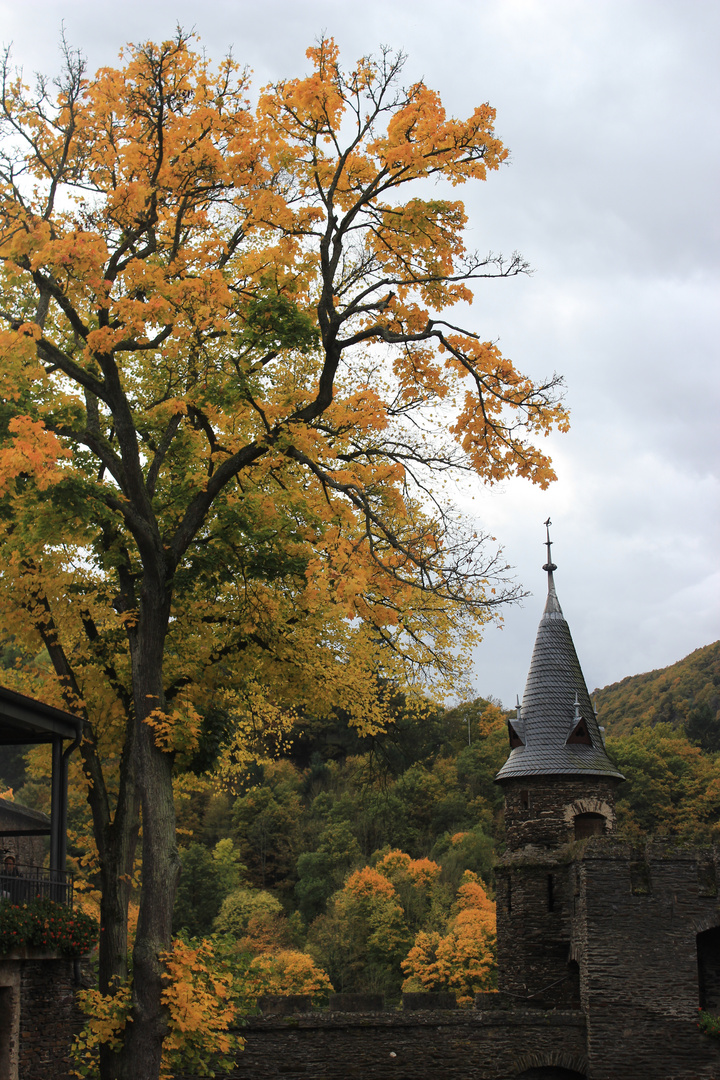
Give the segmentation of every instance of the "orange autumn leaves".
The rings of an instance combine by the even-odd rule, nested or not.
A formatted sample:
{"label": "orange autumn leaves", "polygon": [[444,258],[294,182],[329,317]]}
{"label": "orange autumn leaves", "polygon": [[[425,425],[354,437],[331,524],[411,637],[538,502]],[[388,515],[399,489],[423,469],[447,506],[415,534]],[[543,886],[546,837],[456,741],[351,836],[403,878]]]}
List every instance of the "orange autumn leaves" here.
{"label": "orange autumn leaves", "polygon": [[[144,847],[158,856],[145,866],[134,976],[153,1003],[137,1013],[121,1053],[156,1052],[161,1010],[156,943],[140,940],[153,920],[167,928],[172,895],[157,867],[173,865],[171,752],[187,756],[211,708],[220,708],[262,750],[269,717],[281,735],[293,711],[347,709],[359,730],[374,731],[388,721],[391,692],[456,691],[482,627],[516,591],[502,584],[494,542],[471,522],[464,526],[442,484],[456,476],[487,484],[518,473],[543,486],[554,474],[537,436],[566,424],[557,378],[525,377],[486,340],[496,330],[454,329],[446,309],[469,301],[476,281],[523,272],[523,260],[478,256],[468,248],[459,184],[483,179],[507,159],[489,105],[450,119],[437,93],[422,82],[402,86],[402,56],[385,51],[344,70],[329,38],[310,50],[308,75],[267,86],[252,105],[247,77],[231,59],[215,65],[180,31],[169,41],[128,46],[119,64],[87,79],[81,58],[66,48],[64,72],[33,90],[6,68],[0,103],[4,153],[0,160],[0,611],[6,630],[33,656],[44,645],[53,667],[37,678],[88,722],[80,749],[100,859],[106,868],[135,844],[141,787]],[[127,923],[128,885],[119,904],[108,904],[107,918]],[[388,897],[387,926],[375,928],[402,946]],[[108,979],[124,974],[120,951],[105,958]],[[247,746],[233,747],[229,767],[244,766]],[[127,868],[117,864],[107,878],[127,883]]]}
{"label": "orange autumn leaves", "polygon": [[426,990],[454,992],[462,1004],[471,1001],[475,993],[493,988],[495,977],[495,907],[476,874],[466,871],[452,905],[441,880],[441,866],[427,858],[414,859],[399,850],[390,850],[373,864],[350,873],[343,887],[330,902],[327,916],[320,916],[311,929],[308,948],[313,957],[330,968],[338,988],[344,985],[393,994],[401,980],[400,971],[404,976],[403,991]]}
{"label": "orange autumn leaves", "polygon": [[407,957],[401,965],[406,977],[403,990],[453,991],[461,1004],[471,1001],[476,993],[493,988],[495,980],[495,906],[474,874],[466,871],[463,882],[458,891],[453,913],[444,932],[420,930]]}

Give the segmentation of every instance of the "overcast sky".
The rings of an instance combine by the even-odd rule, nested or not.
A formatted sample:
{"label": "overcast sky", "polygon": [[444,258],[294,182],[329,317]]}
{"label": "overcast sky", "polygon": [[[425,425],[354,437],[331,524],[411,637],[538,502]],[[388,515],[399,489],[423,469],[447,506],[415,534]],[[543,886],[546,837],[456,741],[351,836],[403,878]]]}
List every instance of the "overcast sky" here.
{"label": "overcast sky", "polygon": [[523,689],[545,593],[543,520],[552,516],[557,589],[590,689],[673,662],[720,637],[718,430],[718,217],[720,4],[715,0],[446,0],[443,5],[422,0],[278,0],[222,2],[72,0],[0,1],[0,37],[26,71],[56,72],[61,23],[71,44],[84,50],[91,70],[115,62],[124,42],[168,38],[177,24],[197,30],[210,57],[232,52],[254,70],[257,84],[306,72],[305,49],[323,32],[335,37],[347,64],[384,44],[408,53],[407,80],[424,77],[455,115],[469,115],[475,105],[488,100],[497,110],[496,131],[511,151],[511,163],[484,183],[460,192],[470,210],[471,248],[522,253],[535,268],[532,277],[481,284],[471,314],[472,326],[536,379],[555,371],[565,376],[573,431],[550,442],[559,479],[546,493],[515,481],[491,492],[479,489],[471,506],[481,525],[496,535],[529,596],[522,607],[507,609],[503,631],[490,630],[478,651],[472,680],[478,693],[495,695],[510,705]]}

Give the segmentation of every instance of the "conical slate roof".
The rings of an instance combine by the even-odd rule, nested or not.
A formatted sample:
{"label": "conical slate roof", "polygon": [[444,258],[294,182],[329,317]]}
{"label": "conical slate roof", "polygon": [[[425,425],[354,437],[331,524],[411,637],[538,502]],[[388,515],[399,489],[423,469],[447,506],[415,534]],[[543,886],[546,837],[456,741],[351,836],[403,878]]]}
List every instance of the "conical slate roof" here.
{"label": "conical slate roof", "polygon": [[557,597],[553,576],[554,565],[548,556],[548,594],[545,609],[539,626],[522,704],[517,720],[509,720],[514,747],[496,779],[500,781],[524,777],[565,774],[598,775],[624,779],[606,753],[572,638]]}

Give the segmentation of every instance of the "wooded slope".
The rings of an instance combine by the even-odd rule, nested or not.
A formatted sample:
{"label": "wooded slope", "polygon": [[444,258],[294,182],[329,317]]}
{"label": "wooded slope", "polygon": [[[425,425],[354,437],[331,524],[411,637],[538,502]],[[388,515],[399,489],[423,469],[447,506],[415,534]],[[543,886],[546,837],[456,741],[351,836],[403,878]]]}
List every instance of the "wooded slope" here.
{"label": "wooded slope", "polygon": [[593,696],[596,708],[609,735],[616,737],[627,734],[639,727],[653,727],[659,723],[667,723],[677,728],[684,728],[689,738],[700,743],[707,750],[720,750],[720,640],[692,653],[671,666],[628,677],[618,682],[594,691]]}

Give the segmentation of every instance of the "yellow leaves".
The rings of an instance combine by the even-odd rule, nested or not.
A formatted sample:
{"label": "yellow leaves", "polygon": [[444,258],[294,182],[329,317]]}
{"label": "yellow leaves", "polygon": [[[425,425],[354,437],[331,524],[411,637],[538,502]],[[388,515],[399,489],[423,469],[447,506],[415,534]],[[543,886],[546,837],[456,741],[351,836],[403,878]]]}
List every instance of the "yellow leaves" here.
{"label": "yellow leaves", "polygon": [[375,868],[378,873],[386,877],[395,885],[404,878],[409,879],[416,888],[427,889],[440,878],[441,869],[438,864],[426,857],[415,860],[405,853],[399,850],[390,850],[382,859],[378,861]]}
{"label": "yellow leaves", "polygon": [[[175,939],[172,950],[162,956],[166,971],[166,987],[163,992],[163,1001],[169,1008],[175,1035],[174,1043],[168,1043],[168,1049],[177,1049],[184,1033],[201,1031],[210,1020],[216,1026],[225,1027],[233,1018],[233,1011],[228,1005],[232,980],[229,975],[213,972],[214,951],[211,942],[204,940],[199,944],[190,944],[180,939]],[[217,1007],[220,1003],[221,1007],[219,1014]]]}
{"label": "yellow leaves", "polygon": [[202,719],[191,702],[187,701],[183,705],[182,709],[155,708],[144,718],[144,722],[152,729],[156,745],[165,752],[174,752],[191,750],[197,745]]}
{"label": "yellow leaves", "polygon": [[[235,1063],[228,1056],[243,1048],[243,1041],[229,1030],[235,1019],[236,1011],[233,993],[233,977],[226,964],[217,961],[213,943],[207,940],[190,943],[175,938],[170,950],[159,957],[165,968],[165,985],[161,999],[169,1014],[169,1032],[164,1042],[160,1080],[171,1080],[177,1068],[188,1069],[196,1075],[209,1075],[210,1062],[228,1069]],[[94,1077],[98,1076],[97,1055],[100,1045],[115,1051],[120,1049],[124,1029],[132,1020],[132,982],[128,981],[116,985],[112,993],[103,996],[98,989],[81,990],[78,994],[78,1005],[87,1018],[84,1028],[74,1041],[71,1053],[74,1066],[73,1076]]]}
{"label": "yellow leaves", "polygon": [[494,930],[495,924],[495,903],[491,901],[477,875],[470,871],[464,871],[463,882],[459,888],[456,901],[456,911],[473,910],[486,920],[488,926]]}
{"label": "yellow leaves", "polygon": [[227,704],[233,715],[232,734],[220,751],[215,769],[216,782],[225,789],[233,790],[244,783],[251,765],[269,761],[297,723],[298,716],[295,708],[277,703],[257,678],[250,675],[245,680],[239,693],[227,696]]}
{"label": "yellow leaves", "polygon": [[395,888],[389,879],[377,869],[367,866],[351,874],[347,880],[344,887],[345,893],[359,899],[367,899],[376,897],[383,897],[390,899],[395,897]]}
{"label": "yellow leaves", "polygon": [[262,953],[252,959],[247,972],[248,984],[246,990],[250,1004],[263,994],[279,994],[308,995],[316,1003],[326,1000],[333,987],[327,974],[308,954],[295,950],[286,949],[271,953]]}
{"label": "yellow leaves", "polygon": [[5,493],[12,481],[23,475],[31,475],[39,490],[44,491],[59,481],[63,474],[60,462],[71,457],[71,451],[60,443],[59,439],[45,428],[44,423],[27,416],[16,416],[9,421],[8,428],[13,440],[0,447],[0,494]]}
{"label": "yellow leaves", "polygon": [[132,990],[130,982],[117,983],[112,993],[104,995],[97,989],[92,988],[78,991],[77,1002],[81,1011],[87,1018],[83,1029],[75,1038],[72,1045],[71,1056],[74,1067],[72,1075],[80,1077],[95,1077],[99,1075],[97,1060],[98,1048],[103,1045],[114,1051],[119,1050],[122,1044],[122,1036],[127,1023],[131,1022]]}
{"label": "yellow leaves", "polygon": [[41,327],[34,323],[23,323],[18,329],[17,333],[20,335],[26,336],[35,341],[39,340],[42,335]]}
{"label": "yellow leaves", "polygon": [[408,875],[416,885],[426,889],[439,879],[441,869],[439,865],[432,860],[426,857],[415,860],[411,860],[407,870]]}
{"label": "yellow leaves", "polygon": [[113,328],[106,326],[101,328],[90,331],[87,336],[86,341],[89,353],[101,356],[108,355],[113,351],[114,347],[122,341],[125,336],[125,327]]}
{"label": "yellow leaves", "polygon": [[468,121],[447,120],[439,96],[421,82],[408,89],[406,105],[394,113],[388,125],[386,136],[377,140],[373,148],[389,170],[398,173],[409,173],[414,177],[425,176],[439,170],[454,184],[461,183],[469,179],[485,179],[487,168],[496,169],[509,154],[492,132],[496,112],[487,105],[477,108]]}
{"label": "yellow leaves", "polygon": [[429,141],[433,144],[441,131],[446,119],[446,115],[438,94],[430,90],[421,82],[411,87],[408,92],[408,101],[405,107],[395,112],[388,124],[385,147],[386,155],[394,158],[393,164],[412,161],[412,155],[416,152],[413,145]]}
{"label": "yellow leaves", "polygon": [[[260,101],[260,111],[275,117],[282,116],[299,130],[305,127],[318,132],[325,132],[331,130],[340,123],[345,107],[339,84],[338,71],[339,50],[332,38],[325,38],[316,46],[305,51],[315,68],[313,75],[301,80],[293,80],[279,84],[274,95],[265,90]],[[278,97],[282,104],[278,110]]]}

